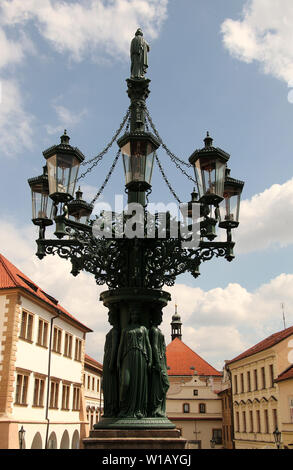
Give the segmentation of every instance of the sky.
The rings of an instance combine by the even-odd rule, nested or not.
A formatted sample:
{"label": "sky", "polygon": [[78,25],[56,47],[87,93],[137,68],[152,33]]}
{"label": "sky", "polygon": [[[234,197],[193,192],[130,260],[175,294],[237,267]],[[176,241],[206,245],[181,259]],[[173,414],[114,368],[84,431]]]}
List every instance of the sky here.
{"label": "sky", "polygon": [[[87,336],[86,352],[101,362],[103,358],[104,337],[109,328],[106,309],[99,301],[99,295],[107,286],[97,286],[92,276],[84,272],[74,279],[70,274],[70,263],[51,255],[41,261],[35,256],[37,231],[31,222],[31,197],[27,179],[41,174],[44,162],[42,151],[58,142],[65,128],[73,146],[79,147],[87,159],[94,157],[106,146],[118,128],[129,105],[125,82],[130,74],[129,46],[137,28],[141,27],[150,46],[148,74],[151,92],[147,104],[154,123],[167,147],[178,157],[187,161],[195,149],[201,148],[207,130],[214,139],[214,144],[230,154],[229,166],[233,177],[245,181],[240,214],[240,225],[234,235],[236,259],[231,263],[219,258],[201,265],[201,276],[195,280],[188,274],[181,275],[173,287],[165,287],[173,299],[164,310],[162,330],[170,343],[170,322],[176,303],[183,322],[183,341],[216,368],[221,369],[224,363],[267,336],[284,328],[281,306],[283,302],[287,328],[293,324],[293,170],[292,145],[293,108],[293,5],[291,0],[53,0],[2,0],[0,6],[0,148],[1,182],[0,233],[1,253],[50,294],[81,321],[95,331]],[[103,182],[117,152],[115,143],[101,163],[80,182],[85,198],[91,200]],[[189,201],[193,186],[176,168],[162,148],[158,154],[170,183],[182,201]],[[124,176],[120,160],[99,202],[113,204],[115,194],[124,194]],[[175,202],[157,167],[154,168],[151,202]]]}

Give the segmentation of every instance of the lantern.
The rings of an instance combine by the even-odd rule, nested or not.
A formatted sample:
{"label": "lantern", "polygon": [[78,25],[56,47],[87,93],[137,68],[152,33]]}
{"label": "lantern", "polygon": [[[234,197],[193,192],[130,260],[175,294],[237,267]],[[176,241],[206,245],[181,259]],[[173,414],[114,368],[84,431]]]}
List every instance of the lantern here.
{"label": "lantern", "polygon": [[43,174],[37,177],[28,179],[28,182],[31,189],[32,199],[32,220],[35,225],[41,226],[45,227],[53,224],[52,217],[52,201],[48,200],[49,192],[48,179],[47,168],[45,165],[43,168]]}
{"label": "lantern", "polygon": [[242,191],[244,186],[244,182],[235,179],[230,177],[230,169],[226,169],[226,177],[224,185],[224,200],[220,206],[220,220],[219,227],[227,229],[232,229],[238,227],[239,223],[240,202]]}
{"label": "lantern", "polygon": [[61,136],[61,143],[50,148],[44,151],[43,154],[47,161],[49,185],[49,194],[53,201],[57,203],[64,203],[74,198],[73,197],[80,164],[85,158],[78,148],[72,147],[69,143],[70,139],[65,130],[63,136]]}
{"label": "lantern", "polygon": [[277,426],[274,432],[273,431],[274,439],[278,450],[279,448],[280,450],[281,440],[281,433],[278,429],[278,428]]}
{"label": "lantern", "polygon": [[93,208],[93,206],[82,199],[82,197],[83,193],[80,191],[80,187],[76,193],[76,199],[73,200],[68,203],[68,212],[69,216],[74,218],[76,222],[84,224],[86,224],[92,212]]}
{"label": "lantern", "polygon": [[122,152],[125,176],[126,188],[135,191],[144,191],[151,188],[151,183],[154,161],[154,153],[160,144],[151,133],[139,132],[135,133],[126,134],[121,138],[117,142]]}
{"label": "lantern", "polygon": [[210,205],[217,206],[223,199],[226,164],[230,157],[231,156],[221,149],[212,146],[213,140],[207,132],[207,136],[204,140],[205,146],[202,150],[197,150],[190,156],[189,161],[194,167],[196,180],[197,180],[200,202]]}

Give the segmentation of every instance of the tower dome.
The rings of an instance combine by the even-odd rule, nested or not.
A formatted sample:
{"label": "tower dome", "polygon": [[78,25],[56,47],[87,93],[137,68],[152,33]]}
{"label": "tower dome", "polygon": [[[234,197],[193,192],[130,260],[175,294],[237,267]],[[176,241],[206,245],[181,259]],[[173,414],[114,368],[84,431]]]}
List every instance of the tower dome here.
{"label": "tower dome", "polygon": [[181,332],[182,325],[181,318],[177,311],[177,303],[175,306],[175,312],[173,316],[172,315],[171,330],[171,337],[172,341],[176,338],[182,339],[182,330]]}

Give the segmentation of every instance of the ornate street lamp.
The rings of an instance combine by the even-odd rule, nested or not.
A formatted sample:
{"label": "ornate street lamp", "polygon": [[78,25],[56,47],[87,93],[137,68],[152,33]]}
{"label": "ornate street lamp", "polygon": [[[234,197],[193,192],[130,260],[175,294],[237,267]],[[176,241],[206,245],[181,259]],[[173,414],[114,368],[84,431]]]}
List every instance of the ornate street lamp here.
{"label": "ornate street lamp", "polygon": [[63,135],[61,137],[61,144],[53,146],[43,152],[44,157],[47,161],[49,184],[49,194],[52,200],[56,203],[65,203],[72,199],[74,192],[79,169],[80,164],[85,158],[78,148],[73,148],[69,143],[70,138],[65,130]]}
{"label": "ornate street lamp", "polygon": [[[82,270],[92,273],[98,285],[107,285],[109,289],[100,295],[100,299],[108,309],[109,321],[111,328],[106,338],[103,375],[104,415],[94,428],[105,429],[171,429],[175,427],[166,416],[166,397],[168,382],[164,337],[158,327],[162,320],[162,311],[172,297],[162,289],[164,285],[173,286],[179,274],[189,272],[196,279],[199,275],[200,264],[215,257],[221,257],[229,261],[234,260],[232,230],[238,226],[240,195],[244,184],[231,178],[227,169],[229,154],[212,145],[213,141],[209,134],[205,139],[205,148],[193,152],[188,163],[174,155],[163,142],[153,123],[146,105],[150,80],[146,79],[148,47],[139,28],[131,44],[131,77],[127,81],[130,106],[119,128],[110,142],[102,152],[95,157],[85,161],[81,151],[69,145],[69,138],[65,132],[59,144],[43,152],[47,161],[50,197],[54,202],[55,239],[48,239],[41,235],[37,241],[37,256],[41,259],[50,254],[56,254],[72,262],[72,273],[75,277]],[[187,220],[193,224],[193,204],[197,205],[200,223],[198,244],[186,248],[185,239],[181,233],[174,234],[168,225],[171,220],[169,213],[151,218],[152,236],[148,233],[149,214],[146,201],[150,193],[153,168],[155,161],[168,188],[179,204],[181,202],[167,178],[156,151],[161,145],[177,168],[196,186],[187,207]],[[103,221],[102,214],[94,220],[89,220],[94,203],[100,196],[111,176],[121,154],[125,173],[125,190],[128,196],[128,204],[137,202],[142,214],[138,225],[143,224],[143,231],[138,235],[128,236],[125,221],[130,221],[128,212],[120,214],[111,213],[111,223],[104,235],[96,237],[95,224]],[[118,145],[118,152],[104,181],[90,205],[84,201],[80,189],[73,198],[76,183],[95,167],[102,159],[115,141]],[[227,240],[216,241],[218,227],[226,230]],[[90,166],[78,177],[79,164]],[[194,167],[196,180],[186,171]],[[225,204],[226,212],[221,215],[219,205]],[[238,202],[235,213],[232,200],[235,196]],[[160,231],[164,218],[168,220],[165,229]],[[115,236],[115,227],[119,227],[119,236]],[[180,228],[180,223],[176,219],[175,226]],[[125,126],[124,134],[118,139]]]}
{"label": "ornate street lamp", "polygon": [[22,449],[23,449],[25,436],[26,431],[24,430],[23,426],[23,424],[18,432],[19,442],[19,448]]}
{"label": "ornate street lamp", "polygon": [[76,190],[76,198],[68,203],[68,212],[69,216],[73,218],[77,223],[86,224],[89,222],[89,218],[93,210],[93,206],[82,199],[83,194],[80,189],[80,186],[77,192]]}
{"label": "ornate street lamp", "polygon": [[52,215],[52,201],[48,198],[49,194],[48,176],[47,171],[47,166],[43,166],[43,174],[37,177],[31,178],[28,181],[31,189],[32,199],[32,222],[36,225],[40,227],[40,238],[44,237],[45,228],[53,224]]}
{"label": "ornate street lamp", "polygon": [[209,205],[218,205],[223,199],[225,176],[226,164],[230,157],[231,156],[221,149],[213,147],[213,140],[208,133],[205,139],[204,138],[205,147],[200,150],[196,150],[189,158],[189,162],[194,165],[195,177],[197,181],[200,201]]}
{"label": "ornate street lamp", "polygon": [[242,191],[244,186],[244,182],[235,179],[230,176],[230,169],[226,169],[226,176],[224,186],[224,200],[220,206],[220,219],[219,227],[221,228],[232,229],[238,227],[239,223],[240,202]]}
{"label": "ornate street lamp", "polygon": [[274,432],[273,432],[275,443],[277,447],[277,449],[280,449],[281,443],[281,433],[278,429],[278,428],[277,426]]}

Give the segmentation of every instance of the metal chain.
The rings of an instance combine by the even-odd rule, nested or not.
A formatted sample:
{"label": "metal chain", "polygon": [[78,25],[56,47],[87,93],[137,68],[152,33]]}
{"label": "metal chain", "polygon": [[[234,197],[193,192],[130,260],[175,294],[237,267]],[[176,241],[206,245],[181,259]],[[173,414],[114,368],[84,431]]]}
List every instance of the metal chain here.
{"label": "metal chain", "polygon": [[[108,151],[116,140],[125,125],[125,124],[128,119],[127,127],[128,129],[129,128],[130,120],[129,122],[130,114],[130,108],[128,108],[127,112],[125,115],[121,124],[115,133],[113,137],[109,143],[104,149],[102,152],[101,152],[96,156],[89,160],[83,162],[80,164],[84,166],[94,162],[85,172],[80,175],[77,181],[78,181],[83,178],[101,161],[104,156]],[[126,130],[127,133],[127,128]]]}
{"label": "metal chain", "polygon": [[163,178],[165,181],[170,191],[179,204],[181,204],[181,202],[180,200],[173,189],[166,176],[163,169],[159,159],[156,152],[155,153],[155,158],[159,167],[161,173]]}
{"label": "metal chain", "polygon": [[[154,132],[160,143],[170,158],[174,161],[174,160],[190,168],[193,166],[173,154],[164,143],[157,130],[153,122],[147,107],[146,108],[146,115],[151,126]],[[190,176],[188,175],[187,175],[188,177]]]}
{"label": "metal chain", "polygon": [[118,161],[118,160],[121,153],[120,147],[119,149],[114,160],[110,169],[107,175],[105,180],[97,193],[91,202],[91,205],[93,205],[100,196],[108,182]]}

